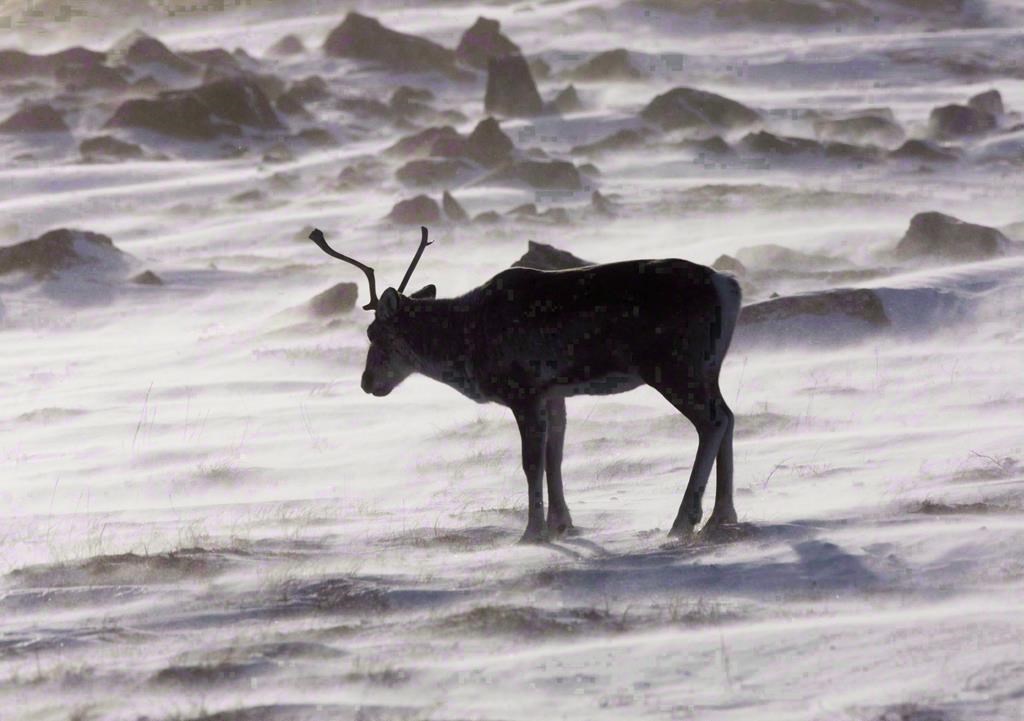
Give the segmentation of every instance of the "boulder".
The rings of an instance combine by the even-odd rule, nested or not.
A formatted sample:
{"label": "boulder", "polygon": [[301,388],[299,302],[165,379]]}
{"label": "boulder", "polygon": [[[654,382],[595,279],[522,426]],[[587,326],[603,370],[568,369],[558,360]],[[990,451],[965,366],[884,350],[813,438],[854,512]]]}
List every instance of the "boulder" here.
{"label": "boulder", "polygon": [[578,170],[573,164],[566,161],[545,161],[522,160],[507,163],[485,178],[485,182],[508,183],[521,183],[535,189],[545,189],[578,190],[582,189],[582,181]]}
{"label": "boulder", "polygon": [[66,90],[74,92],[79,91],[102,90],[111,91],[122,90],[128,87],[128,82],[123,74],[117,69],[109,67],[101,63],[90,63],[86,64],[68,62],[57,67],[54,72],[54,77]]}
{"label": "boulder", "polygon": [[824,255],[806,253],[775,244],[761,244],[740,249],[736,254],[736,260],[746,267],[753,268],[759,271],[774,270],[791,271],[808,271],[825,270],[848,265],[844,262]]}
{"label": "boulder", "polygon": [[528,251],[513,263],[511,267],[521,267],[542,270],[562,270],[589,266],[594,264],[578,257],[567,251],[562,250],[550,245],[528,240]]}
{"label": "boulder", "polygon": [[609,217],[615,215],[615,210],[614,206],[610,200],[598,191],[594,190],[591,197],[591,206],[594,211],[601,215]]}
{"label": "boulder", "polygon": [[399,201],[386,218],[395,223],[413,225],[427,225],[438,222],[441,216],[440,207],[436,201],[425,195],[420,195],[410,199]]}
{"label": "boulder", "polygon": [[628,51],[620,48],[599,53],[577,67],[570,72],[570,76],[576,81],[635,81],[642,80],[647,77],[645,73],[636,68],[632,62]]}
{"label": "boulder", "polygon": [[355,307],[358,297],[358,285],[353,282],[341,282],[318,294],[311,299],[308,304],[309,309],[315,316],[324,317],[331,316],[350,311]]}
{"label": "boulder", "polygon": [[644,142],[645,134],[639,130],[631,129],[623,129],[594,142],[575,146],[571,150],[571,154],[599,155],[604,153],[642,146]]}
{"label": "boulder", "polygon": [[402,138],[383,152],[389,155],[406,157],[430,154],[439,140],[455,143],[463,140],[462,136],[451,126],[442,126],[440,127],[432,127]]}
{"label": "boulder", "polygon": [[105,127],[133,127],[142,128],[173,137],[190,140],[208,140],[223,136],[240,134],[240,126],[261,130],[278,130],[284,127],[263,91],[249,78],[240,76],[216,81],[188,90],[162,92],[154,99],[130,99],[121,104],[107,123]]}
{"label": "boulder", "polygon": [[760,118],[757,112],[740,103],[716,94],[688,87],[678,87],[654,98],[641,112],[641,117],[666,129],[686,128],[703,129],[717,131],[743,128],[757,123]]}
{"label": "boulder", "polygon": [[837,289],[775,298],[743,307],[739,320],[741,329],[765,323],[820,318],[833,325],[840,320],[852,321],[876,329],[890,328],[891,322],[878,295],[871,289]]}
{"label": "boulder", "polygon": [[904,129],[892,120],[885,117],[874,115],[865,115],[847,118],[815,120],[813,127],[817,136],[824,140],[851,143],[871,143],[890,146],[895,145],[903,141],[905,137]]}
{"label": "boulder", "polygon": [[469,216],[461,205],[451,194],[449,191],[445,190],[442,197],[442,207],[445,215],[448,220],[454,223],[463,223],[469,221]]}
{"label": "boulder", "polygon": [[933,109],[929,117],[929,132],[931,137],[942,140],[980,134],[996,128],[996,119],[991,113],[968,106],[952,104]]}
{"label": "boulder", "polygon": [[473,223],[480,224],[495,224],[501,221],[501,216],[495,211],[491,210],[479,214],[473,218]]}
{"label": "boulder", "polygon": [[31,77],[52,76],[58,68],[64,65],[92,66],[102,64],[107,56],[103,53],[76,46],[58,52],[46,55],[36,55],[17,50],[0,50],[0,78],[21,79]]}
{"label": "boulder", "polygon": [[748,134],[740,140],[739,147],[748,152],[763,155],[786,156],[818,152],[823,150],[822,146],[815,141],[803,138],[778,136],[766,131],[760,131]]}
{"label": "boulder", "polygon": [[570,84],[556,95],[551,104],[556,112],[561,113],[570,113],[582,109],[583,105],[581,100],[574,85]]}
{"label": "boulder", "polygon": [[713,269],[739,276],[746,275],[747,269],[745,265],[735,257],[725,254],[723,254],[714,261],[711,266]]}
{"label": "boulder", "polygon": [[504,57],[490,59],[487,66],[488,70],[487,83],[484,105],[486,112],[500,114],[513,117],[532,116],[540,114],[543,109],[543,104],[527,64],[522,55],[512,55]]}
{"label": "boulder", "polygon": [[464,32],[455,51],[455,55],[458,60],[466,64],[479,69],[487,69],[489,59],[522,54],[518,46],[500,32],[500,22],[479,16],[474,25]]}
{"label": "boulder", "polygon": [[16,272],[27,272],[40,280],[49,278],[61,271],[80,266],[99,265],[119,265],[125,262],[125,255],[116,247],[108,236],[86,231],[71,229],[57,229],[45,233],[37,238],[7,247],[0,247],[0,275]]}
{"label": "boulder", "polygon": [[0,132],[7,133],[69,132],[69,129],[61,114],[51,106],[47,104],[37,104],[23,107],[10,116],[0,124]]}
{"label": "boulder", "polygon": [[140,72],[168,71],[180,75],[198,75],[202,69],[201,64],[176,54],[159,40],[140,31],[134,31],[114,45],[108,54],[111,64],[125,64]]}
{"label": "boulder", "polygon": [[1003,101],[1000,93],[997,89],[992,89],[976,95],[968,99],[968,107],[981,112],[997,117],[1005,113]]}
{"label": "boulder", "polygon": [[428,103],[434,98],[433,93],[426,89],[414,88],[407,86],[400,86],[392,95],[389,102],[389,107],[395,114],[404,118],[412,118],[433,112]]}
{"label": "boulder", "polygon": [[329,88],[325,80],[321,77],[317,75],[311,75],[294,82],[287,89],[282,96],[289,96],[302,103],[314,102],[329,97]]}
{"label": "boulder", "polygon": [[896,247],[895,254],[900,259],[942,259],[962,261],[981,260],[1004,255],[1012,245],[1012,241],[995,228],[969,223],[938,212],[922,212],[913,217],[906,232]]}
{"label": "boulder", "polygon": [[718,156],[734,154],[734,150],[720,135],[715,135],[708,138],[696,139],[689,139],[682,141],[679,145],[683,148],[689,150],[694,151],[699,155],[714,155]]}
{"label": "boulder", "polygon": [[165,283],[159,276],[150,270],[146,270],[131,278],[131,282],[139,285],[156,286],[163,286]]}
{"label": "boulder", "polygon": [[889,157],[894,159],[933,162],[950,162],[959,159],[959,154],[956,149],[942,146],[927,140],[911,139],[902,144],[899,148],[889,153]]}
{"label": "boulder", "polygon": [[133,143],[126,142],[109,135],[104,135],[83,140],[78,149],[86,162],[95,162],[139,158],[143,156],[143,151],[141,147]]}
{"label": "boulder", "polygon": [[281,57],[289,56],[304,53],[306,49],[300,38],[293,34],[287,34],[274,43],[266,52],[270,55]]}
{"label": "boulder", "polygon": [[325,53],[333,57],[348,57],[376,62],[394,69],[413,71],[438,71],[453,75],[455,68],[455,53],[431,41],[384,27],[378,20],[355,12],[349,12],[340,25],[330,32],[323,46]]}
{"label": "boulder", "polygon": [[478,123],[468,138],[465,147],[467,156],[486,167],[494,167],[507,160],[515,149],[513,141],[501,130],[498,122],[493,117],[488,117]]}
{"label": "boulder", "polygon": [[449,186],[454,184],[460,173],[466,170],[469,166],[461,160],[453,158],[451,159],[416,159],[408,162],[396,171],[396,178],[405,185],[416,186]]}

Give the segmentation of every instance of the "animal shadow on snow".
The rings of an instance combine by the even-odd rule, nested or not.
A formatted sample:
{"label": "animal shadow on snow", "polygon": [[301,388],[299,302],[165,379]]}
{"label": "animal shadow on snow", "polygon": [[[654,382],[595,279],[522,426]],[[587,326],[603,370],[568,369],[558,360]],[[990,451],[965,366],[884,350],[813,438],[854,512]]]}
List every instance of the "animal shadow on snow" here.
{"label": "animal shadow on snow", "polygon": [[[555,545],[575,547],[571,553],[579,563],[575,566],[545,570],[534,576],[535,584],[583,594],[621,594],[685,592],[690,593],[719,593],[762,598],[765,594],[810,595],[840,591],[870,591],[879,589],[882,580],[859,557],[831,542],[816,537],[822,529],[820,525],[794,523],[760,526],[741,524],[721,529],[685,542],[670,543],[650,551],[616,554],[586,539],[567,539]],[[731,560],[711,555],[723,546],[742,542],[756,541],[771,552],[762,559]],[[777,552],[786,544],[793,553],[794,559],[779,560],[789,554]]]}

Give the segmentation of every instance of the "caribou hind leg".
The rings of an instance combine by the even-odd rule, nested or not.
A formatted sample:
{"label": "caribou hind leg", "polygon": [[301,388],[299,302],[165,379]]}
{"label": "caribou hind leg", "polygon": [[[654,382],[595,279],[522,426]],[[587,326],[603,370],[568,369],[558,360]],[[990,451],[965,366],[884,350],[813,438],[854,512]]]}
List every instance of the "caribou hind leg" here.
{"label": "caribou hind leg", "polygon": [[[680,380],[667,381],[663,380],[650,383],[694,425],[698,434],[698,448],[681,505],[670,532],[669,536],[686,537],[692,534],[703,516],[702,499],[713,466],[727,435],[728,439],[728,463],[719,466],[718,486],[716,496],[728,486],[728,506],[720,506],[716,497],[716,510],[723,514],[732,508],[731,491],[731,433],[733,425],[733,415],[721,395],[716,382],[692,383],[692,372],[685,371],[674,376]],[[726,520],[721,514],[716,520],[720,522]]]}
{"label": "caribou hind leg", "polygon": [[528,523],[520,542],[525,543],[544,541],[547,535],[544,513],[543,482],[547,431],[547,405],[542,401],[518,403],[512,407],[520,431],[522,444],[522,463],[528,486]]}
{"label": "caribou hind leg", "polygon": [[571,516],[564,497],[561,469],[566,423],[566,406],[564,398],[557,398],[547,401],[548,431],[545,452],[545,466],[548,496],[547,530],[550,535],[555,536],[572,531],[574,527]]}
{"label": "caribou hind leg", "polygon": [[729,524],[736,524],[738,519],[733,500],[733,435],[735,420],[732,412],[722,402],[725,408],[728,424],[720,444],[716,462],[716,491],[714,507],[705,528],[715,528]]}

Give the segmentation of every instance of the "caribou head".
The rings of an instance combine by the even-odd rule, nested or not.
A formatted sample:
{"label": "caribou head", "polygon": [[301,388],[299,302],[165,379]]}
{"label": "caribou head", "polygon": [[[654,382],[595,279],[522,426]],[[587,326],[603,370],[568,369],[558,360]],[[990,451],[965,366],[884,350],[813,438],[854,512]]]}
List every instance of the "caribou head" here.
{"label": "caribou head", "polygon": [[378,299],[376,291],[374,269],[331,248],[320,230],[314,228],[309,237],[322,251],[331,256],[355,266],[364,272],[368,280],[370,300],[363,308],[375,312],[375,317],[367,329],[370,346],[361,385],[364,391],[375,396],[386,396],[415,370],[413,354],[404,331],[404,307],[408,298],[421,299],[436,297],[435,285],[429,285],[407,296],[403,294],[414,270],[427,246],[431,244],[426,227],[421,227],[422,234],[420,244],[398,288],[388,287]]}

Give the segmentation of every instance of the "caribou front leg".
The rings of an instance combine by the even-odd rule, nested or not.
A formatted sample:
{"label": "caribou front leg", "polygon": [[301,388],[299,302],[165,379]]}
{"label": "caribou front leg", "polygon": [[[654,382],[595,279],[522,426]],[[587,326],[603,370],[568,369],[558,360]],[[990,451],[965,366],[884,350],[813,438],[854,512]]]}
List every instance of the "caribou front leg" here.
{"label": "caribou front leg", "polygon": [[555,398],[547,402],[548,428],[546,447],[545,469],[548,494],[547,528],[550,535],[559,535],[573,531],[573,522],[564,497],[561,468],[566,427],[566,407],[564,398]]}
{"label": "caribou front leg", "polygon": [[547,405],[539,400],[518,404],[512,407],[521,434],[522,446],[522,463],[528,486],[528,523],[520,542],[525,543],[536,543],[547,539],[544,513],[543,484],[546,438],[547,440]]}

